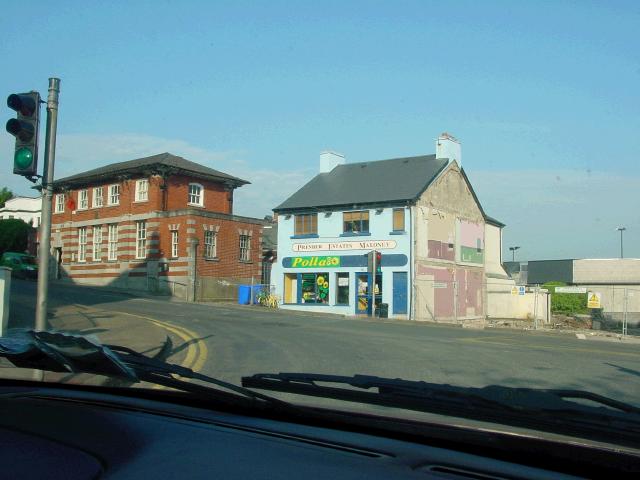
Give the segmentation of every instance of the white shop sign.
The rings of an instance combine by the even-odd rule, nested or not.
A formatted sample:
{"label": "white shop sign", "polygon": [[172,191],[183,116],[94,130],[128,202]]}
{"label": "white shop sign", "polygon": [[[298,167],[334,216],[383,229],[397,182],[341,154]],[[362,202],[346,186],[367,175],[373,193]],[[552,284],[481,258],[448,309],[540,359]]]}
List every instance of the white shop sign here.
{"label": "white shop sign", "polygon": [[382,240],[378,241],[374,240],[368,240],[364,241],[353,241],[331,242],[294,243],[292,246],[292,250],[296,252],[325,251],[337,251],[360,250],[375,250],[392,249],[396,248],[397,244],[395,240]]}

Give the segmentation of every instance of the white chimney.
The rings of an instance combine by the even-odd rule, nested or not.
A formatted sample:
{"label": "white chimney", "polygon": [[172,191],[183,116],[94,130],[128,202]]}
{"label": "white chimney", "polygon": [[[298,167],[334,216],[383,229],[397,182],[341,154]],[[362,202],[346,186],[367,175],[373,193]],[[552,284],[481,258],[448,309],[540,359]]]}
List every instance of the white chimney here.
{"label": "white chimney", "polygon": [[455,160],[461,167],[461,144],[457,139],[444,131],[438,138],[436,142],[436,159],[448,159],[450,163]]}
{"label": "white chimney", "polygon": [[327,173],[334,169],[336,166],[345,164],[346,160],[344,155],[331,151],[324,151],[320,153],[320,164],[319,173]]}

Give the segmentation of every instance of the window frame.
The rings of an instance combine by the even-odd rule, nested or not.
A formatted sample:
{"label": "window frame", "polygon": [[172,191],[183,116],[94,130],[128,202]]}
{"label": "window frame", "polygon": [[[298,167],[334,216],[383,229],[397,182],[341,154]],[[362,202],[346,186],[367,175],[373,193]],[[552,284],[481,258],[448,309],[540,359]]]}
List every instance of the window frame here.
{"label": "window frame", "polygon": [[294,236],[313,235],[318,235],[318,217],[317,213],[306,213],[304,214],[296,214],[294,218]]}
{"label": "window frame", "polygon": [[[108,201],[107,205],[110,206],[115,206],[120,204],[120,185],[118,184],[110,184],[108,187]],[[116,195],[115,193],[116,200],[117,201],[113,202],[113,198],[114,196],[113,192],[114,188],[116,191]]]}
{"label": "window frame", "polygon": [[[403,208],[393,208],[392,213],[392,231],[395,232],[402,232],[406,231],[405,214],[405,209]],[[400,214],[401,216],[401,221],[402,225],[400,226],[403,228],[397,228],[396,221],[396,214]]]}
{"label": "window frame", "polygon": [[136,221],[136,234],[135,257],[137,259],[145,259],[147,256],[147,229],[145,220]]}
{"label": "window frame", "polygon": [[86,263],[86,256],[87,234],[87,227],[78,227],[78,263]]}
{"label": "window frame", "polygon": [[[92,242],[93,248],[92,255],[93,261],[101,261],[101,247],[103,239],[102,230],[102,225],[96,225],[93,227],[92,238]],[[99,239],[99,242],[95,241]]]}
{"label": "window frame", "polygon": [[[343,212],[343,234],[352,235],[370,234],[370,210],[356,210],[354,211],[347,211]],[[353,226],[356,222],[359,223],[360,228],[356,230],[352,229],[347,229],[347,222],[351,223]],[[347,216],[351,217],[355,217],[357,213],[360,218],[359,219],[351,218],[347,220]],[[364,224],[366,222],[367,229],[362,228]],[[366,219],[364,218],[366,214]]]}
{"label": "window frame", "polygon": [[175,258],[174,259],[179,257],[179,231],[177,230],[171,230],[171,258]]}
{"label": "window frame", "polygon": [[[92,208],[100,208],[104,206],[104,189],[103,185],[98,187],[94,187],[93,190],[92,204]],[[98,194],[99,191],[99,196]],[[98,202],[99,199],[99,204]]]}
{"label": "window frame", "polygon": [[[335,306],[350,306],[350,293],[351,295],[350,286],[350,282],[351,280],[349,272],[335,272]],[[347,300],[346,303],[342,302],[339,302],[340,292],[339,294],[341,288],[346,288],[346,296]],[[339,285],[340,281],[338,280],[342,277],[343,278],[347,277],[347,285],[342,287]]]}
{"label": "window frame", "polygon": [[56,201],[55,206],[54,213],[64,213],[65,209],[65,194],[56,194]]}
{"label": "window frame", "polygon": [[111,223],[108,227],[108,232],[107,259],[110,261],[116,261],[118,256],[118,223]]}
{"label": "window frame", "polygon": [[[239,261],[247,263],[251,261],[251,235],[243,234],[239,234]],[[246,245],[243,246],[243,240],[246,240]],[[244,251],[244,256],[243,254]]]}
{"label": "window frame", "polygon": [[80,189],[82,190],[78,190],[78,205],[77,210],[87,210],[89,206],[89,196],[88,189]]}
{"label": "window frame", "polygon": [[[204,188],[200,183],[191,182],[188,186],[188,193],[187,204],[189,205],[203,207],[204,205]],[[190,191],[192,187],[196,187],[200,190],[197,195],[198,198],[199,202],[191,202],[191,198],[197,196]]]}
{"label": "window frame", "polygon": [[135,183],[135,202],[147,202],[149,199],[149,181],[146,177],[142,179],[137,179]]}
{"label": "window frame", "polygon": [[[210,230],[206,230],[204,233],[204,259],[213,259],[217,258],[217,232]],[[207,242],[209,236],[212,240],[211,242]]]}

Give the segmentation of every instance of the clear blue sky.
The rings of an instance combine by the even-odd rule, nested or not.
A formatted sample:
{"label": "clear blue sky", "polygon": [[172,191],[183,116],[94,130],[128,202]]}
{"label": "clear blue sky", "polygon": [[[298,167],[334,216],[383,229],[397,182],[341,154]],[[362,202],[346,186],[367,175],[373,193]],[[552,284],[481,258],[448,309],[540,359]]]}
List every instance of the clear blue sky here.
{"label": "clear blue sky", "polygon": [[[619,253],[616,225],[626,224],[625,254],[640,258],[640,2],[434,2],[209,2],[112,2],[8,2],[0,19],[1,95],[35,88],[45,95],[49,75],[62,78],[57,176],[166,150],[253,181],[236,192],[238,213],[261,217],[316,173],[319,152],[327,147],[345,153],[349,162],[433,153],[436,135],[447,130],[463,142],[463,164],[487,212],[505,222],[505,245],[520,245],[519,258],[611,257]],[[20,194],[29,194],[27,182],[10,173],[12,138],[0,134],[0,154],[5,160],[0,182]]]}

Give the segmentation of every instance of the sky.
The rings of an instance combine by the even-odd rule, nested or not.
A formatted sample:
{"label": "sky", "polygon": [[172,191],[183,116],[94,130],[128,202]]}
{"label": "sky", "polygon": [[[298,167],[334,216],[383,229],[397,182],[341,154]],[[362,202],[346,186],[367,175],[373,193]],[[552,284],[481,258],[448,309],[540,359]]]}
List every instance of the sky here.
{"label": "sky", "polygon": [[[462,163],[486,212],[506,224],[503,235],[505,259],[510,259],[509,246],[520,246],[516,259],[606,258],[620,255],[619,225],[625,225],[624,257],[640,256],[640,2],[540,1],[386,1],[288,1],[221,2],[163,1],[4,2],[0,22],[1,95],[37,89],[46,98],[48,77],[61,78],[56,178],[108,164],[167,151],[253,182],[235,191],[235,213],[262,218],[317,173],[320,151],[329,149],[344,153],[349,163],[434,153],[436,136],[445,131],[455,135],[462,143]],[[27,180],[12,174],[13,137],[0,131],[0,184],[20,195],[34,195]],[[7,120],[15,112],[1,108]]]}

